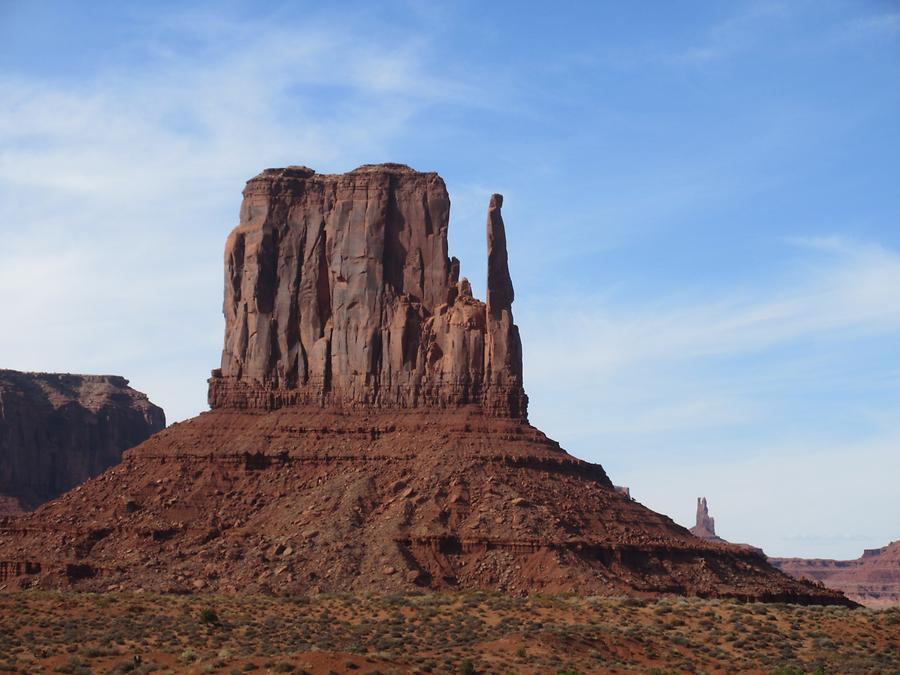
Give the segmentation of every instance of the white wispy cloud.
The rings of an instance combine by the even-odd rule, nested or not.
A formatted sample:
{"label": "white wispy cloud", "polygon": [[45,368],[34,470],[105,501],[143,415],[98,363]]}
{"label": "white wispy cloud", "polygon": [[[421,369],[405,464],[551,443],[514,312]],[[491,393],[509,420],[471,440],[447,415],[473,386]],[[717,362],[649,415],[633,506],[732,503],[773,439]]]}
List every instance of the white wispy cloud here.
{"label": "white wispy cloud", "polygon": [[[859,555],[863,546],[881,545],[898,536],[893,518],[900,503],[884,504],[900,455],[896,369],[886,365],[873,376],[856,371],[859,346],[867,337],[900,338],[900,253],[879,245],[831,235],[773,242],[793,253],[790,267],[752,290],[696,289],[690,295],[661,292],[656,300],[637,302],[622,290],[562,297],[526,298],[514,307],[524,340],[526,374],[533,422],[575,454],[604,465],[616,483],[630,485],[638,499],[688,525],[692,522],[695,496],[710,496],[724,536],[762,546],[773,554]],[[839,398],[849,386],[874,396],[875,402],[863,398],[842,411],[854,440],[829,436],[829,408],[816,419],[784,420],[798,407],[794,401],[830,391]],[[873,516],[859,521],[863,501]],[[865,541],[842,538],[847,532],[864,535]],[[861,500],[846,510],[843,499]]]}
{"label": "white wispy cloud", "polygon": [[829,255],[798,263],[807,268],[801,279],[786,275],[780,284],[757,290],[695,293],[690,298],[666,296],[664,291],[652,302],[621,307],[612,295],[584,293],[552,300],[533,298],[521,314],[531,330],[528,343],[536,354],[557,351],[553,361],[536,357],[530,373],[535,378],[550,376],[560,367],[570,369],[576,378],[605,376],[626,367],[677,358],[681,361],[749,352],[809,336],[836,337],[900,330],[900,253],[873,244],[859,243],[832,237],[816,239],[794,239],[792,245],[824,251]]}
{"label": "white wispy cloud", "polygon": [[[428,65],[430,45],[426,37],[383,36],[348,17],[339,26],[313,22],[280,26],[276,19],[235,21],[193,11],[155,18],[136,39],[134,48],[147,56],[140,63],[111,64],[76,82],[27,78],[0,71],[0,236],[0,287],[8,320],[0,336],[4,368],[121,373],[165,407],[172,421],[190,416],[203,409],[205,382],[221,348],[221,251],[225,236],[235,223],[242,182],[265,167],[302,162],[321,170],[345,170],[380,157],[416,115],[436,105],[489,106],[490,96],[467,82],[442,75]],[[178,47],[184,40],[193,45],[188,52]]]}

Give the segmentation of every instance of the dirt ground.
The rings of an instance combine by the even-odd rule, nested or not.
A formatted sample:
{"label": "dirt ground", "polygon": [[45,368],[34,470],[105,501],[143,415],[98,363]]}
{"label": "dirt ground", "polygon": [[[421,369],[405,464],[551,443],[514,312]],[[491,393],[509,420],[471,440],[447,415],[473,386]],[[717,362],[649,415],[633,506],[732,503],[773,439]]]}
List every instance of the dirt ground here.
{"label": "dirt ground", "polygon": [[175,672],[214,673],[584,673],[595,672],[678,673],[900,673],[900,609],[877,610],[776,604],[742,604],[731,601],[670,599],[649,600],[556,596],[515,597],[483,593],[400,595],[330,595],[290,598],[257,596],[154,595],[146,593],[57,593],[31,591],[0,594],[0,672],[124,673]]}

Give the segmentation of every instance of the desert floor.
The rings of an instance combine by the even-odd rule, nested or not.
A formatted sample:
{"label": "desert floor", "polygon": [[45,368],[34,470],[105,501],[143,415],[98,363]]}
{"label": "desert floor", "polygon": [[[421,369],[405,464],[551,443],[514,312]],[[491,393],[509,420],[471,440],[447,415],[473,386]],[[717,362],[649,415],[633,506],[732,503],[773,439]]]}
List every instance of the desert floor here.
{"label": "desert floor", "polygon": [[459,673],[718,672],[799,673],[900,672],[900,609],[877,610],[677,599],[648,600],[547,596],[520,598],[488,593],[397,595],[335,595],[299,598],[153,595],[140,593],[81,594],[32,592],[0,593],[0,672],[56,672],[339,673],[412,672]]}

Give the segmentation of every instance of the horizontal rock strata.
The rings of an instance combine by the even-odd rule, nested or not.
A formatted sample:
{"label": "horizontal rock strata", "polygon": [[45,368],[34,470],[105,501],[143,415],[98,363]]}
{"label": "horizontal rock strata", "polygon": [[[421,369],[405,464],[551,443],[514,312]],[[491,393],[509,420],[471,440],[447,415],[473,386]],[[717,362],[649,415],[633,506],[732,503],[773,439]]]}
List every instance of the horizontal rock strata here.
{"label": "horizontal rock strata", "polygon": [[771,568],[759,554],[699,540],[667,518],[617,492],[600,466],[577,460],[524,421],[487,415],[475,405],[447,411],[371,411],[364,415],[294,405],[271,412],[216,410],[171,427],[126,454],[120,465],[26,517],[7,521],[0,529],[0,557],[31,566],[32,574],[18,576],[15,583],[47,588],[72,587],[93,591],[114,588],[185,592],[193,591],[289,593],[334,592],[349,590],[493,589],[516,593],[569,591],[604,595],[673,593],[698,596],[806,602],[846,602],[840,595],[791,578]]}

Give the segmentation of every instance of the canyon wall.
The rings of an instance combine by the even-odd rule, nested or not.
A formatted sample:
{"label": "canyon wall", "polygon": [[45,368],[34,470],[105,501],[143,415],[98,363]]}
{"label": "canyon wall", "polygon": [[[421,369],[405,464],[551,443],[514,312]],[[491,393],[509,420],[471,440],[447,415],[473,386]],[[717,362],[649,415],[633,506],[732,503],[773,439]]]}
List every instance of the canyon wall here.
{"label": "canyon wall", "polygon": [[124,451],[142,442],[166,426],[163,410],[152,404],[145,395],[129,387],[123,377],[19,372],[0,369],[0,512],[11,513],[31,509],[57,496],[119,462]]}

